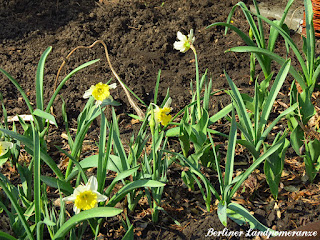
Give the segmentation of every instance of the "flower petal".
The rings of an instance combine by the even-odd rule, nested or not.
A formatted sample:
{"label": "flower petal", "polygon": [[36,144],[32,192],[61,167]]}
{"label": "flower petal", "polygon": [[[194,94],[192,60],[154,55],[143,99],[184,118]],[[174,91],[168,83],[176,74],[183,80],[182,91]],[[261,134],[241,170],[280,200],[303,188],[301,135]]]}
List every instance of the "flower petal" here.
{"label": "flower petal", "polygon": [[174,41],[173,47],[174,45],[174,49],[181,51],[181,49],[185,48],[184,47],[184,43],[182,42],[180,42],[176,41],[175,43]]}
{"label": "flower petal", "polygon": [[80,213],[80,209],[75,206],[77,205],[73,205],[73,209],[75,213],[76,214]]}
{"label": "flower petal", "polygon": [[111,84],[109,86],[110,89],[115,89],[117,86],[117,84],[115,83]]}
{"label": "flower petal", "polygon": [[187,41],[187,36],[183,35],[179,30],[177,33],[177,39],[179,39],[181,41]]}
{"label": "flower petal", "polygon": [[96,191],[92,191],[97,195],[97,202],[102,202],[107,200],[109,198],[107,196],[103,195]]}
{"label": "flower petal", "polygon": [[85,97],[85,99],[90,97],[92,94],[93,88],[94,90],[94,86],[91,86],[90,89],[86,90],[83,96],[84,99]]}
{"label": "flower petal", "polygon": [[74,194],[71,195],[67,197],[65,197],[61,200],[66,201],[75,201],[76,197]]}
{"label": "flower petal", "polygon": [[95,176],[91,176],[88,180],[87,184],[86,185],[91,191],[96,192],[98,188],[98,184],[97,180]]}
{"label": "flower petal", "polygon": [[164,106],[164,108],[170,108],[170,106],[172,102],[172,98],[170,97],[169,97],[166,102]]}

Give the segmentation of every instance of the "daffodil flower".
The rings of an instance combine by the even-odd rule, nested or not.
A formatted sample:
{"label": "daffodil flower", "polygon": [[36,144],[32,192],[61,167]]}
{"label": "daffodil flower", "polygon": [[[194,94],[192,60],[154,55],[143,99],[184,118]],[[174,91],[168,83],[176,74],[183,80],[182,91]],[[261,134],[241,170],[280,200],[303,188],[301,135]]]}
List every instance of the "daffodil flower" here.
{"label": "daffodil flower", "polygon": [[86,185],[80,185],[76,188],[74,190],[73,194],[67,197],[63,198],[63,201],[73,201],[74,203],[73,209],[75,213],[76,214],[77,214],[82,210],[88,210],[94,208],[98,206],[98,202],[107,201],[108,197],[101,194],[97,191],[98,187],[98,183],[96,178],[93,176],[91,176],[88,181]]}
{"label": "daffodil flower", "polygon": [[167,126],[170,121],[171,121],[172,117],[169,113],[170,113],[172,109],[170,106],[172,101],[171,97],[169,97],[165,104],[163,108],[158,107],[160,106],[155,105],[156,109],[155,107],[154,113],[154,117],[156,124],[157,124],[161,123],[163,126]]}
{"label": "daffodil flower", "polygon": [[13,147],[13,143],[12,142],[0,141],[0,157],[6,154],[8,150],[12,148]]}
{"label": "daffodil flower", "polygon": [[99,84],[93,85],[89,88],[91,89],[86,90],[83,96],[83,98],[88,98],[91,96],[93,96],[94,97],[96,101],[96,105],[100,105],[105,99],[112,98],[110,94],[110,89],[115,89],[116,87],[116,83],[110,84],[112,85],[104,84],[101,82],[97,83]]}
{"label": "daffodil flower", "polygon": [[191,45],[195,41],[195,37],[193,36],[193,32],[191,29],[190,32],[188,35],[188,36],[183,35],[179,30],[177,33],[177,39],[180,41],[176,41],[174,44],[174,49],[178,50],[183,53],[184,53],[189,50],[189,49]]}

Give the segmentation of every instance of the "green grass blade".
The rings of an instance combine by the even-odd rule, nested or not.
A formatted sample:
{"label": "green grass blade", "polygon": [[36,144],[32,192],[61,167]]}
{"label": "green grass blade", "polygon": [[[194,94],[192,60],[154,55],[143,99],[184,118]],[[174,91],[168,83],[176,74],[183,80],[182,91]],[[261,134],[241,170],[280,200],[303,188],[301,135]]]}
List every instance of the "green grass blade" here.
{"label": "green grass blade", "polygon": [[165,186],[165,183],[159,182],[160,181],[142,179],[141,180],[137,180],[128,184],[127,184],[118,191],[109,201],[107,205],[108,206],[114,206],[122,199],[131,191],[138,188],[149,187],[156,187],[156,188]]}
{"label": "green grass blade", "polygon": [[114,146],[114,150],[116,150],[119,155],[119,157],[121,161],[121,168],[123,169],[120,169],[121,171],[129,169],[129,166],[127,156],[121,141],[120,138],[120,133],[116,115],[114,110],[114,108],[112,112],[113,122],[113,136]]}
{"label": "green grass blade", "polygon": [[137,167],[134,167],[130,169],[124,171],[118,174],[117,175],[110,184],[105,192],[106,197],[107,196],[110,196],[111,192],[118,181],[122,180],[126,178],[135,173],[136,173],[140,166],[135,166]]}
{"label": "green grass blade", "polygon": [[116,216],[122,212],[122,210],[117,208],[109,207],[97,207],[99,208],[95,208],[88,210],[83,211],[76,215],[75,215],[62,225],[54,236],[53,240],[60,240],[64,239],[65,236],[70,230],[72,228],[76,225],[85,220],[91,219],[92,218],[96,218],[103,217],[103,218]]}
{"label": "green grass blade", "polygon": [[313,84],[312,79],[314,69],[315,53],[315,33],[313,23],[313,9],[312,5],[311,0],[304,0],[305,10],[305,14],[306,32],[307,52],[307,65],[309,74],[309,78],[307,78],[308,86],[310,86]]}
{"label": "green grass blade", "polygon": [[[260,33],[259,36],[260,37],[259,40],[262,48],[265,48],[265,43],[264,32],[263,25],[261,19],[258,18],[258,22],[259,32]],[[260,15],[260,11],[256,0],[253,0],[254,5],[257,13],[258,14]]]}
{"label": "green grass blade", "polygon": [[31,113],[33,112],[33,108],[27,96],[21,87],[18,83],[9,73],[4,70],[0,68],[0,72],[2,72],[15,86],[22,96],[24,100],[27,105],[30,112]]}
{"label": "green grass blade", "polygon": [[235,114],[234,109],[232,115],[231,127],[229,135],[229,139],[227,151],[226,161],[225,170],[224,183],[224,187],[228,186],[231,183],[233,174],[234,166],[235,146],[236,145],[237,131],[235,116]]}
{"label": "green grass blade", "polygon": [[191,172],[198,176],[206,186],[206,189],[209,189],[215,196],[220,202],[221,199],[219,194],[216,190],[212,185],[210,182],[196,166],[194,166],[194,164],[190,162],[191,161],[182,155],[183,154],[167,151],[169,150],[163,150],[163,152],[164,152],[175,155],[176,156],[180,159],[183,164],[188,166],[190,168]]}
{"label": "green grass blade", "polygon": [[[230,24],[221,22],[217,22],[217,23],[212,24],[207,27],[207,28],[215,26],[224,26],[227,28],[229,28],[236,32],[248,46],[256,46],[256,44],[244,33],[241,30]],[[266,61],[264,56],[260,54],[256,54],[256,57],[258,61],[259,62],[263,72],[266,73],[265,75],[269,74],[265,64]]]}
{"label": "green grass blade", "polygon": [[3,181],[0,181],[0,186],[5,193],[9,199],[18,216],[18,217],[22,224],[25,230],[27,235],[30,240],[33,240],[34,238],[32,234],[29,226],[25,218],[22,210],[18,203],[17,199],[15,198],[9,189],[8,189]]}
{"label": "green grass blade", "polygon": [[[260,15],[254,14],[255,15],[263,20],[267,23],[272,26],[277,30],[290,46],[297,58],[300,64],[303,71],[304,76],[307,78],[308,78],[308,70],[304,60],[298,48],[294,42],[291,38],[286,31],[279,27],[279,26],[268,19],[267,18]],[[298,79],[297,80],[298,82]],[[299,83],[300,85],[300,82]]]}
{"label": "green grass blade", "polygon": [[43,182],[47,185],[54,188],[58,189],[58,188],[62,190],[66,195],[70,195],[72,194],[74,190],[70,184],[69,182],[62,180],[57,179],[52,177],[42,175],[40,178],[42,182]]}
{"label": "green grass blade", "polygon": [[34,144],[33,153],[34,169],[33,173],[34,177],[34,192],[35,212],[35,224],[39,223],[41,220],[41,209],[40,205],[41,203],[41,199],[40,201],[41,194],[40,189],[41,191],[41,187],[40,174],[41,176],[40,168],[41,170],[40,161],[41,161],[40,154],[40,144],[39,133],[35,128],[32,122],[31,123],[31,124],[33,132],[33,146]]}
{"label": "green grass blade", "polygon": [[154,95],[154,104],[158,105],[157,104],[157,100],[158,94],[159,85],[161,73],[161,70],[159,70],[156,83]]}
{"label": "green grass blade", "polygon": [[263,37],[256,26],[256,24],[251,14],[251,13],[243,2],[240,2],[236,4],[236,6],[240,6],[246,18],[249,25],[249,26],[252,30],[253,35],[256,40],[257,46],[261,48],[264,48],[265,46],[264,41],[265,41]]}
{"label": "green grass blade", "polygon": [[[271,58],[277,62],[282,65],[284,64],[286,60],[282,58],[278,55],[268,50],[250,46],[242,46],[238,47],[231,48],[227,51],[237,52],[241,52],[258,53],[262,54],[267,55]],[[306,85],[304,80],[302,76],[291,66],[290,67],[290,71],[289,69],[290,74],[294,77],[303,89],[306,89]]]}
{"label": "green grass blade", "polygon": [[234,105],[230,104],[228,105],[215,114],[209,118],[209,122],[208,125],[211,125],[217,121],[221,119],[225,116],[232,111],[233,107],[233,106]]}
{"label": "green grass blade", "polygon": [[[275,47],[275,43],[278,37],[279,33],[280,32],[274,31],[273,30],[272,26],[270,29],[270,34],[269,38],[268,49],[273,52]],[[289,10],[291,6],[294,1],[295,0],[289,0],[287,4],[281,19],[278,26],[282,28],[284,22]],[[259,14],[260,16],[260,13]]]}
{"label": "green grass blade", "polygon": [[106,119],[105,115],[102,109],[100,109],[101,111],[100,133],[99,144],[98,161],[97,174],[98,188],[98,192],[102,193],[104,186],[105,181],[105,177],[106,169],[103,169],[103,166],[106,166],[106,164],[104,164],[104,161],[108,160],[108,157],[105,157],[106,137],[106,130],[107,126]]}
{"label": "green grass blade", "polygon": [[284,139],[280,141],[267,150],[264,154],[254,161],[252,165],[241,175],[241,177],[238,182],[236,182],[229,195],[228,196],[228,201],[230,201],[233,196],[238,189],[239,189],[241,185],[248,177],[262,162],[279,148],[282,144]]}
{"label": "green grass blade", "polygon": [[[64,178],[60,170],[57,166],[57,165],[54,161],[44,150],[40,149],[40,154],[41,158],[53,171],[60,180],[63,180]],[[23,143],[29,148],[31,152],[30,154],[33,155],[34,144],[33,144],[31,139],[29,138],[14,132],[4,129],[0,128],[0,132],[1,131],[6,134],[15,139],[18,140]]]}
{"label": "green grass blade", "polygon": [[17,240],[17,239],[10,235],[4,232],[0,231],[0,239],[5,240]]}
{"label": "green grass blade", "polygon": [[269,228],[268,228],[259,222],[255,217],[250,214],[250,212],[239,204],[235,203],[230,203],[228,206],[227,213],[228,217],[229,217],[234,221],[240,225],[247,223],[249,223],[251,229],[257,229],[263,232],[269,231],[270,235],[273,231],[273,230]]}
{"label": "green grass blade", "polygon": [[295,110],[298,106],[298,103],[295,103],[280,114],[273,122],[269,124],[268,128],[263,132],[258,143],[257,144],[256,149],[260,149],[260,147],[264,140],[270,132],[280,120],[288,114]]}
{"label": "green grass blade", "polygon": [[286,78],[290,68],[291,62],[289,58],[283,65],[279,71],[279,72],[271,88],[270,92],[263,108],[261,116],[258,127],[258,133],[260,133],[261,134],[264,130],[264,128],[266,125],[274,103],[277,96]]}
{"label": "green grass blade", "polygon": [[82,69],[99,61],[99,59],[97,59],[85,63],[81,65],[72,71],[62,80],[53,94],[49,102],[45,111],[48,112],[49,112],[52,105],[56,97],[66,82],[68,80],[76,73]]}
{"label": "green grass blade", "polygon": [[243,126],[248,133],[250,137],[251,143],[253,140],[253,129],[252,124],[249,117],[247,112],[246,107],[243,100],[241,95],[238,89],[227,73],[225,71],[225,75],[230,86],[231,87],[233,99],[235,102],[234,106],[235,106],[237,110],[237,114],[239,115],[240,124],[243,125]]}
{"label": "green grass blade", "polygon": [[51,52],[52,48],[51,46],[45,50],[41,56],[38,66],[36,74],[36,105],[38,109],[43,110],[43,84],[44,72],[45,62],[48,55]]}
{"label": "green grass blade", "polygon": [[224,190],[223,177],[221,169],[219,160],[216,152],[215,147],[213,140],[211,136],[211,134],[209,134],[209,139],[212,146],[213,152],[215,160],[216,167],[219,181],[221,194],[223,195]]}
{"label": "green grass blade", "polygon": [[43,111],[39,109],[35,109],[33,113],[33,115],[34,115],[47,120],[54,124],[57,128],[58,126],[56,122],[55,117],[49,113]]}

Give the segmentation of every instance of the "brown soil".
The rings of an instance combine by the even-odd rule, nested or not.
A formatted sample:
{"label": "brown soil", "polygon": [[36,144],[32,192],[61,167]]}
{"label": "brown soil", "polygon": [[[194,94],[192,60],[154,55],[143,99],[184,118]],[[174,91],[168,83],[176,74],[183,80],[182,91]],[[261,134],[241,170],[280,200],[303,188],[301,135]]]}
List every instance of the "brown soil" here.
{"label": "brown soil", "polygon": [[[54,47],[46,62],[44,90],[44,99],[49,99],[52,93],[56,75],[63,60],[72,49],[80,45],[89,45],[99,39],[107,44],[113,66],[123,81],[147,104],[153,99],[154,87],[159,69],[161,69],[160,100],[164,98],[168,87],[173,101],[174,114],[190,102],[190,80],[196,78],[192,51],[182,54],[172,48],[178,30],[186,34],[190,29],[194,29],[196,39],[195,44],[199,57],[199,66],[202,73],[207,69],[209,77],[213,79],[213,89],[224,89],[228,87],[223,71],[227,72],[242,92],[252,93],[254,87],[249,84],[249,54],[223,53],[230,47],[244,45],[241,40],[233,31],[224,36],[224,27],[206,28],[210,23],[225,21],[236,0],[206,0],[200,1],[192,0],[170,1],[107,0],[98,2],[93,0],[61,1],[19,0],[7,1],[1,0],[0,5],[0,67],[16,78],[31,100],[35,103],[35,88],[34,82],[37,65],[42,52],[49,46]],[[318,179],[312,184],[302,182],[301,177],[303,170],[302,161],[291,152],[285,167],[290,177],[284,177],[278,203],[281,214],[275,210],[271,195],[261,173],[257,172],[255,176],[259,185],[255,187],[253,192],[246,192],[236,200],[256,215],[264,224],[277,230],[287,230],[320,219]],[[148,214],[143,217],[135,218],[144,210],[142,205],[131,216],[137,239],[204,239],[209,227],[219,231],[224,228],[218,219],[215,208],[211,213],[206,212],[201,194],[189,191],[182,185],[179,166],[170,167],[169,181],[164,194],[164,205],[170,216],[179,221],[181,226],[174,225],[172,219],[161,213],[159,224],[153,224]],[[102,46],[97,46],[89,50],[79,50],[74,53],[63,70],[60,79],[77,66],[89,60],[100,58],[100,62],[82,71],[69,80],[60,93],[66,103],[68,116],[72,125],[86,102],[82,97],[85,90],[99,82],[104,82],[113,77],[112,73],[106,62]],[[9,115],[28,114],[27,108],[15,87],[3,75],[0,79],[0,89]],[[113,95],[116,100],[122,103],[122,107],[116,107],[116,113],[121,116],[120,124],[125,142],[133,133],[127,113],[134,113],[127,100],[123,91],[118,86]],[[110,224],[102,234],[111,239],[118,238],[124,233],[117,218],[109,220]],[[54,104],[54,110],[60,129],[53,129],[51,136],[54,141],[61,141],[60,135],[64,129],[61,114],[61,98]],[[227,94],[212,97],[210,116],[229,103],[230,99]],[[248,32],[248,26],[241,11],[236,10],[233,20],[235,25]],[[96,121],[88,138],[94,141],[98,139],[99,129]],[[247,230],[229,220],[228,230]],[[300,186],[299,193],[286,191],[283,186]],[[284,101],[287,101],[289,82],[283,87]],[[284,52],[283,41],[279,42],[277,51]],[[292,34],[293,38],[301,45],[300,36]],[[212,181],[217,181],[212,172]],[[219,141],[224,143],[225,139]]]}

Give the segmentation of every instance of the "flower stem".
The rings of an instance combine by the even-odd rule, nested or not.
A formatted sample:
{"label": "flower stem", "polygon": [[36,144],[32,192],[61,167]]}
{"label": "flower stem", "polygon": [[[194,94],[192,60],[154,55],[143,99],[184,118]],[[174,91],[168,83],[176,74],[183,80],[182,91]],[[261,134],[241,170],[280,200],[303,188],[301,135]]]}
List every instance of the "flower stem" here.
{"label": "flower stem", "polygon": [[195,47],[191,44],[190,43],[190,48],[191,48],[194,54],[195,58],[196,75],[196,91],[197,103],[197,107],[198,121],[200,121],[202,115],[201,111],[200,90],[200,80],[199,71],[197,55]]}

